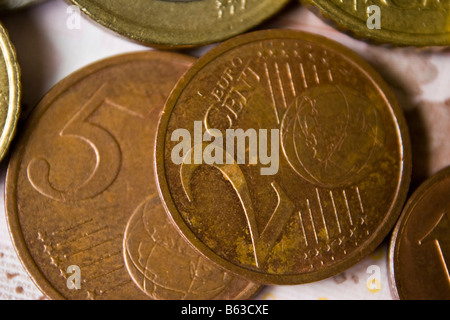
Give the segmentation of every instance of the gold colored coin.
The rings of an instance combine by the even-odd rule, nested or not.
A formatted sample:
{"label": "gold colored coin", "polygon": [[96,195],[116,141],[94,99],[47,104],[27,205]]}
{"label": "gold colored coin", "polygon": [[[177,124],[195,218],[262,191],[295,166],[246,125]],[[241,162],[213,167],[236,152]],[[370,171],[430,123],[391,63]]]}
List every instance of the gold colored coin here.
{"label": "gold colored coin", "polygon": [[379,245],[395,224],[407,195],[411,171],[410,142],[405,120],[393,94],[379,75],[355,53],[328,39],[306,33],[284,30],[267,30],[237,37],[210,51],[193,66],[177,85],[167,103],[158,130],[156,149],[157,178],[166,209],[186,239],[204,255],[226,269],[257,282],[269,284],[297,284],[315,281],[336,275],[362,259]]}
{"label": "gold colored coin", "polygon": [[299,0],[305,4],[309,5],[324,16],[332,20],[340,27],[353,33],[357,36],[380,43],[388,43],[401,46],[417,46],[421,47],[436,46],[450,46],[450,0],[432,0],[428,1],[416,0],[306,0]]}
{"label": "gold colored coin", "polygon": [[450,201],[449,197],[450,191],[450,167],[432,177],[416,190],[408,202],[394,231],[391,242],[390,253],[390,269],[391,283],[393,287],[393,293],[403,300],[450,300]]}
{"label": "gold colored coin", "polygon": [[10,144],[14,136],[16,129],[17,121],[19,117],[21,93],[20,72],[14,48],[4,27],[0,24],[0,110],[0,160],[3,159],[8,150]]}
{"label": "gold colored coin", "polygon": [[[165,210],[155,202],[158,197],[153,171],[153,150],[157,123],[165,101],[176,82],[193,62],[194,58],[178,54],[158,52],[143,52],[110,58],[87,67],[66,78],[50,91],[32,114],[25,127],[9,164],[6,183],[6,208],[10,231],[17,251],[24,265],[35,282],[48,297],[55,299],[144,299],[159,298],[182,297],[185,289],[187,294],[193,292],[199,297],[224,293],[225,298],[248,297],[242,290],[254,286],[245,280],[237,280],[221,271],[210,272],[211,267],[203,260],[186,253],[184,264],[178,265],[183,247],[176,232],[160,234],[152,254],[159,254],[168,245],[176,254],[165,257],[171,261],[150,261],[140,266],[140,254],[146,255],[135,246],[142,239],[141,249],[148,248],[148,220],[155,218],[155,230],[170,230],[161,217]],[[145,278],[145,289],[135,284],[136,271],[130,261],[135,262]],[[193,277],[193,287],[186,288],[186,274]],[[70,285],[78,280],[81,288],[77,291]],[[132,218],[135,211],[145,219]],[[164,267],[174,268],[157,275]],[[141,206],[149,199],[154,199],[150,205]],[[169,271],[175,279],[164,278]],[[156,288],[149,295],[151,283]],[[201,275],[204,286],[199,284]],[[124,254],[124,242],[128,253]],[[153,256],[147,251],[147,259]],[[222,281],[210,276],[222,277]],[[153,278],[147,277],[153,271]],[[136,225],[136,220],[144,223]]]}
{"label": "gold colored coin", "polygon": [[185,0],[137,0],[132,2],[132,6],[128,0],[113,0],[109,1],[97,0],[70,0],[96,21],[120,34],[150,46],[167,47],[188,47],[204,45],[221,41],[249,30],[279,11],[290,0],[199,0],[195,1]]}

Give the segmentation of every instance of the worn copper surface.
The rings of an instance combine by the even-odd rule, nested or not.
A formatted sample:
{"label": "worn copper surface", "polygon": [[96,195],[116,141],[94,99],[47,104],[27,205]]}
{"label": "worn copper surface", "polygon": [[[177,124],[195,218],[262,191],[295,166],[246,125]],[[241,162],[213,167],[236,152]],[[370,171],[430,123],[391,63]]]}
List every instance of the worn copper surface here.
{"label": "worn copper surface", "polygon": [[7,152],[16,131],[16,127],[19,116],[21,95],[20,70],[13,45],[10,41],[8,33],[0,23],[0,109],[0,160],[3,159]]}
{"label": "worn copper surface", "polygon": [[[176,232],[168,232],[169,228],[161,217],[165,212],[158,199],[153,170],[153,150],[157,123],[165,101],[176,81],[188,68],[195,59],[184,55],[156,52],[144,52],[115,57],[89,66],[68,77],[51,90],[34,111],[24,127],[8,168],[6,184],[6,207],[10,231],[19,256],[35,282],[46,295],[55,299],[118,299],[183,298],[183,289],[188,297],[212,298],[233,286],[223,297],[230,298],[248,298],[260,286],[250,284],[245,280],[237,280],[212,266],[192,253],[181,243]],[[166,257],[171,261],[153,260],[155,252],[139,250],[148,247],[145,236],[149,237],[146,221],[154,217],[155,229],[166,230],[156,243],[163,249],[162,241],[168,241],[167,245],[179,255],[186,251],[184,264],[179,265],[180,259],[173,253]],[[69,290],[66,281],[72,274],[67,271],[69,266],[78,266],[81,271],[81,290]],[[133,282],[139,278],[135,266],[140,266],[146,282]],[[144,221],[132,217],[135,212],[143,214]],[[165,278],[166,272],[171,272],[175,279]],[[185,286],[192,276],[193,287]],[[149,205],[141,206],[149,199],[154,199]],[[139,265],[140,259],[147,259],[147,263]],[[156,288],[150,294],[150,282]],[[126,228],[128,237],[124,239]],[[125,243],[126,255],[123,249]]]}
{"label": "worn copper surface", "polygon": [[[179,82],[168,101],[158,131],[156,150],[156,165],[161,195],[173,220],[187,240],[206,256],[230,271],[262,283],[281,284],[305,283],[329,277],[345,270],[376,248],[395,224],[405,200],[410,182],[411,159],[409,138],[403,115],[388,87],[377,73],[357,55],[340,45],[325,38],[305,33],[285,30],[267,30],[238,37],[219,46],[202,57]],[[225,129],[280,129],[279,171],[274,175],[261,175],[262,164],[236,164],[225,165],[175,164],[172,160],[172,152],[179,142],[171,139],[176,129],[186,129],[193,135],[194,121],[200,121],[206,127],[219,130],[225,136]]]}
{"label": "worn copper surface", "polygon": [[186,242],[179,234],[171,223],[157,194],[155,194],[143,202],[137,209],[128,223],[124,239],[124,253],[128,271],[137,285],[153,299],[176,300],[204,300],[208,299],[231,300],[239,300],[251,298],[262,286],[235,276],[220,269],[209,261],[203,258],[192,248]]}
{"label": "worn copper surface", "polygon": [[289,0],[153,0],[135,0],[131,3],[127,0],[70,0],[93,19],[99,23],[125,36],[150,46],[165,47],[187,47],[198,46],[221,41],[244,32],[262,22],[277,12],[287,4]]}
{"label": "worn copper surface", "polygon": [[450,246],[450,168],[447,168],[427,180],[410,198],[394,231],[391,242],[390,255],[390,261],[391,283],[393,287],[393,293],[403,300],[450,300],[450,276],[449,272]]}
{"label": "worn copper surface", "polygon": [[[358,37],[372,40],[378,43],[388,43],[393,45],[426,47],[431,46],[450,46],[450,0],[444,0],[350,0],[299,0],[304,4],[309,5],[325,17],[332,20],[340,28],[351,32]],[[375,23],[380,24],[375,27]]]}

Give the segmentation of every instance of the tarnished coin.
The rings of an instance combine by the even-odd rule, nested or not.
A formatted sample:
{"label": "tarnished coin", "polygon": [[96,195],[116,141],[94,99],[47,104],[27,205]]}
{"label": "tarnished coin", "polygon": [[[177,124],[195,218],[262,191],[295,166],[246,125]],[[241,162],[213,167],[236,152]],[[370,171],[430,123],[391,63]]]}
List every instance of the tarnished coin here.
{"label": "tarnished coin", "polygon": [[450,197],[450,167],[438,173],[423,184],[410,198],[394,231],[391,242],[390,253],[390,273],[393,292],[398,298],[408,300],[450,300]]}
{"label": "tarnished coin", "polygon": [[274,14],[287,4],[289,0],[156,0],[135,0],[131,6],[129,0],[70,0],[96,21],[120,34],[150,46],[165,47],[193,47],[218,42],[242,33],[254,27]]}
{"label": "tarnished coin", "polygon": [[343,0],[299,0],[304,4],[308,5],[323,16],[335,22],[337,26],[349,31],[362,38],[372,40],[378,43],[388,43],[401,46],[417,46],[421,47],[436,46],[450,46],[450,0]]}
{"label": "tarnished coin", "polygon": [[127,226],[124,239],[124,252],[128,270],[136,284],[153,299],[164,300],[209,300],[213,299],[226,300],[238,300],[251,298],[261,287],[261,286],[225,272],[203,258],[193,249],[187,243],[179,234],[169,220],[158,195],[154,194],[143,203],[134,213]]}
{"label": "tarnished coin", "polygon": [[[66,78],[50,91],[32,114],[25,127],[9,164],[6,183],[6,205],[8,221],[14,244],[23,263],[36,283],[47,296],[54,299],[140,299],[166,297],[159,289],[184,291],[187,278],[180,279],[180,287],[171,287],[163,275],[151,279],[148,274],[161,269],[158,261],[150,261],[153,252],[139,251],[137,240],[147,241],[139,232],[151,227],[146,222],[155,215],[155,221],[162,223],[160,216],[164,209],[154,201],[142,208],[142,203],[158,196],[153,170],[153,152],[157,123],[165,101],[179,77],[188,69],[194,59],[184,55],[156,52],[144,52],[115,57],[87,67]],[[188,267],[196,287],[191,289],[200,297],[204,288],[207,296],[211,298],[211,287],[219,291],[218,279],[202,278],[204,287],[199,284],[201,275],[210,276],[206,262],[200,263],[198,258],[188,261],[193,256],[187,253],[185,264],[177,265],[179,259],[172,253],[173,269],[174,281],[186,276]],[[127,224],[129,226],[127,242],[128,258],[140,262],[139,254],[147,255],[148,262],[140,267],[146,277],[145,291],[133,282],[136,272],[124,258],[124,236]],[[223,278],[222,289],[235,280],[221,271],[214,274]],[[144,224],[136,225],[137,218],[132,218],[135,212],[142,214]],[[166,233],[161,236],[171,242],[166,245],[180,243]],[[153,295],[149,295],[152,279],[154,286],[160,286]],[[229,292],[227,297],[239,297],[240,292]],[[72,286],[78,279],[81,290],[75,290]],[[174,246],[173,250],[183,251],[183,247]],[[141,249],[150,247],[145,242]],[[169,267],[169,263],[164,260],[164,267]],[[155,245],[154,254],[160,253]],[[159,225],[155,229],[166,227]]]}
{"label": "tarnished coin", "polygon": [[0,23],[0,109],[0,160],[3,159],[15,134],[17,121],[19,117],[21,95],[20,72],[14,48],[4,27]]}
{"label": "tarnished coin", "polygon": [[394,225],[402,208],[409,187],[411,166],[410,142],[403,114],[390,90],[377,73],[357,55],[331,40],[306,33],[283,30],[268,30],[240,36],[217,47],[200,59],[180,81],[168,101],[158,129],[156,152],[157,178],[164,203],[172,219],[189,242],[203,254],[228,270],[258,282],[270,284],[296,284],[319,280],[339,273],[363,258],[379,245]]}

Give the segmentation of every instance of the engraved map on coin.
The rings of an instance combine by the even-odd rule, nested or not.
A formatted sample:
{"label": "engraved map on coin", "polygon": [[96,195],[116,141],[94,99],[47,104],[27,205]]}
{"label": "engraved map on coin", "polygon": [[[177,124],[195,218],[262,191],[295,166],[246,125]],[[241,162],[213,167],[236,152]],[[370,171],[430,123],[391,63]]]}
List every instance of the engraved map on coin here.
{"label": "engraved map on coin", "polygon": [[[373,40],[377,43],[388,43],[396,45],[425,47],[430,46],[446,46],[450,44],[450,31],[449,27],[450,7],[450,0],[299,0],[304,4],[313,6],[314,11],[320,11],[324,17],[332,19],[339,27],[349,31],[361,38]],[[371,23],[376,23],[373,27],[369,27]]]}
{"label": "engraved map on coin", "polygon": [[[411,164],[408,135],[400,108],[379,75],[355,54],[332,41],[306,33],[282,30],[267,30],[241,36],[219,46],[200,59],[178,84],[168,101],[158,129],[156,148],[157,179],[165,206],[184,237],[203,254],[226,269],[260,283],[273,284],[295,284],[315,281],[334,275],[355,263],[378,246],[395,223],[406,196]],[[272,155],[279,155],[279,170],[272,174],[262,174],[263,161],[237,163],[243,159],[251,159],[251,144],[244,145],[245,157],[236,156],[227,164],[175,163],[171,153],[179,143],[173,136],[179,128],[199,138],[210,129],[226,133],[239,130],[260,138],[258,142],[265,141],[261,133],[270,130],[276,137],[269,142]],[[203,124],[203,131],[195,130],[194,122]]]}
{"label": "engraved map on coin", "polygon": [[[51,90],[31,115],[8,167],[6,190],[7,215],[12,236],[21,260],[36,283],[49,298],[56,299],[95,300],[200,298],[249,299],[261,286],[227,275],[220,271],[212,272],[210,266],[191,251],[183,254],[182,238],[175,232],[170,231],[169,222],[164,216],[164,209],[158,201],[153,168],[154,140],[159,117],[170,90],[195,60],[191,56],[165,52],[146,51],[117,56],[98,62],[71,75]],[[66,270],[71,266],[77,266],[81,273],[80,290],[71,290],[67,284],[70,277]],[[154,282],[138,279],[141,275],[149,278],[152,272]],[[126,251],[124,255],[124,235],[127,224]]]}
{"label": "engraved map on coin", "polygon": [[[255,293],[259,287],[245,280],[237,278],[219,269],[196,253],[177,232],[167,217],[158,195],[147,200],[138,208],[129,221],[124,237],[124,253],[128,271],[137,285],[148,295],[153,299],[161,300],[234,299],[240,299],[248,295],[248,291]],[[233,296],[230,288],[236,290],[237,295]]]}
{"label": "engraved map on coin", "polygon": [[419,187],[410,198],[394,231],[391,240],[389,260],[391,284],[394,288],[393,293],[399,298],[405,300],[450,300],[450,203],[449,199],[450,185],[450,167],[447,167],[430,178]]}
{"label": "engraved map on coin", "polygon": [[349,185],[359,181],[370,167],[369,162],[376,160],[376,154],[380,152],[384,141],[384,134],[376,108],[368,98],[344,86],[322,85],[304,92],[291,106],[286,112],[282,123],[281,138],[284,153],[291,167],[302,177],[314,184],[330,187]]}

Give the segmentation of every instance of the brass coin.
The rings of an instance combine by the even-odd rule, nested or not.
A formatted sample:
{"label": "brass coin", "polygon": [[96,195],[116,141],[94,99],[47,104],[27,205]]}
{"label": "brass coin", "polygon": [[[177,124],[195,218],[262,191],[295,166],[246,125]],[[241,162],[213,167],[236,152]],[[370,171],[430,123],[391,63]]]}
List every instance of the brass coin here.
{"label": "brass coin", "polygon": [[153,0],[135,0],[131,6],[129,0],[70,0],[77,5],[94,20],[118,33],[147,45],[161,47],[193,47],[218,42],[242,33],[254,27],[274,14],[287,4],[289,0]]}
{"label": "brass coin", "polygon": [[[329,277],[345,270],[375,249],[393,227],[400,213],[408,191],[411,171],[411,160],[409,136],[403,115],[392,93],[378,74],[356,54],[331,40],[310,34],[285,30],[267,30],[237,37],[210,51],[193,66],[177,85],[168,101],[158,129],[156,152],[157,179],[166,209],[186,239],[203,254],[226,269],[260,283],[273,284],[294,284],[310,282]],[[240,130],[248,134],[243,145],[228,136],[230,130],[236,134]],[[278,160],[279,169],[270,173],[267,158],[271,152],[274,166]],[[268,141],[267,152],[263,152],[264,141]]]}
{"label": "brass coin", "polygon": [[359,37],[372,40],[378,43],[389,43],[394,45],[426,47],[431,46],[450,46],[450,0],[444,0],[429,1],[417,0],[320,0],[300,0],[303,4],[308,5],[325,17],[332,20],[342,29],[350,31]]}
{"label": "brass coin", "polygon": [[393,292],[399,298],[407,300],[450,300],[450,201],[449,197],[450,191],[450,167],[432,177],[416,190],[407,203],[392,236],[390,251],[390,273]]}
{"label": "brass coin", "polygon": [[0,97],[1,95],[0,104],[0,160],[4,158],[15,133],[20,110],[21,89],[20,78],[20,72],[14,48],[4,27],[0,23]]}
{"label": "brass coin", "polygon": [[[193,62],[194,58],[178,54],[155,52],[143,52],[111,58],[87,67],[66,78],[50,91],[32,114],[25,127],[9,164],[6,183],[6,208],[10,231],[17,251],[24,265],[35,282],[48,297],[55,299],[144,299],[155,298],[139,288],[132,280],[136,270],[128,268],[124,257],[123,246],[126,227],[133,215],[147,198],[158,197],[153,170],[153,152],[157,123],[165,101],[177,80]],[[74,272],[71,266],[79,266],[81,290],[70,290],[67,284]],[[173,272],[175,278],[186,275],[185,265],[177,266],[175,258],[173,268],[180,268],[179,273]],[[206,293],[211,296],[208,280],[217,285],[217,279],[204,278]],[[224,280],[223,286],[233,282],[231,278],[220,272]],[[161,215],[159,207],[155,206],[149,214]],[[126,242],[133,255],[138,253],[130,243]],[[240,292],[228,292],[230,297],[240,296]],[[197,285],[195,293],[202,295],[202,289]],[[179,243],[177,239],[169,237],[170,241]],[[141,234],[132,234],[138,240]],[[146,209],[143,216],[148,218]],[[242,289],[236,285],[233,289]]]}

